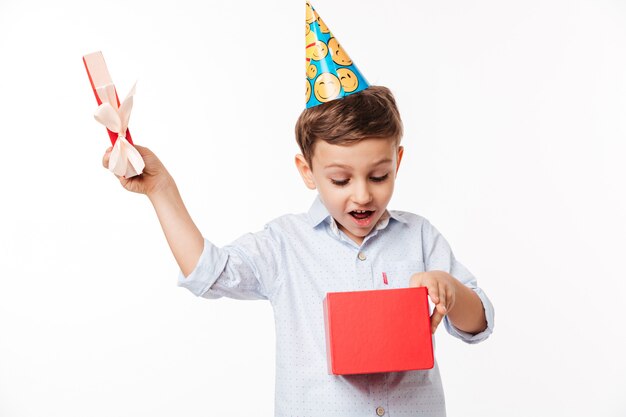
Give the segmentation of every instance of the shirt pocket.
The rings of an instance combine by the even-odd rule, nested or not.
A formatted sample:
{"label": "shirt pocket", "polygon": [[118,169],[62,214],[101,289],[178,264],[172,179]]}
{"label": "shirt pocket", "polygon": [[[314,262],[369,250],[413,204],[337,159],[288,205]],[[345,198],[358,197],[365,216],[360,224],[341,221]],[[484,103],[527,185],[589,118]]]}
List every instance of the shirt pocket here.
{"label": "shirt pocket", "polygon": [[425,271],[424,262],[420,260],[404,260],[402,261],[384,262],[374,268],[374,287],[378,289],[395,288],[408,288],[410,279],[413,274]]}

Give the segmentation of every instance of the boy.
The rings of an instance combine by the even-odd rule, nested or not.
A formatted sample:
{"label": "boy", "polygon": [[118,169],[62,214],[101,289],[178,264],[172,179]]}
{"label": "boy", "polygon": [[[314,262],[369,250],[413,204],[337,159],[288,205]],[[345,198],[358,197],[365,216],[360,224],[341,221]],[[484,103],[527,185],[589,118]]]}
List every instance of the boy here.
{"label": "boy", "polygon": [[[456,261],[447,242],[426,219],[410,213],[387,210],[402,157],[402,123],[393,96],[387,88],[367,85],[360,73],[356,72],[360,88],[351,88],[348,94],[340,87],[332,98],[314,79],[328,69],[320,63],[324,54],[313,53],[307,63],[316,67],[307,83],[307,100],[318,100],[303,111],[296,125],[296,138],[302,153],[295,158],[297,168],[306,186],[319,192],[308,213],[282,216],[268,223],[263,231],[245,235],[224,248],[217,248],[202,236],[187,211],[170,174],[150,150],[137,146],[145,162],[144,174],[130,179],[120,178],[121,184],[130,191],[146,194],[154,207],[171,249],[180,267],[179,285],[204,298],[268,299],[274,308],[277,343],[275,415],[280,416],[362,416],[407,415],[444,416],[446,411],[437,363],[432,370],[345,376],[327,374],[322,301],[327,292],[426,286],[435,308],[431,317],[431,330],[433,334],[442,320],[451,334],[469,343],[475,343],[486,339],[493,329],[493,308],[469,271]],[[307,25],[316,30],[325,26],[313,9],[307,3]],[[356,69],[342,49],[342,62]],[[107,167],[110,150],[106,151],[102,163]],[[323,52],[324,46],[314,47]]]}

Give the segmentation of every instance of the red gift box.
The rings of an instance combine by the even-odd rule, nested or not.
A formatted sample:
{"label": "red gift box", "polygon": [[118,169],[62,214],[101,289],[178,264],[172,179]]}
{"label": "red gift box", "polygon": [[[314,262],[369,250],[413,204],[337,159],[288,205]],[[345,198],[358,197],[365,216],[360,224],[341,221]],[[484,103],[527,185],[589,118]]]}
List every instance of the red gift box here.
{"label": "red gift box", "polygon": [[434,366],[434,360],[427,291],[425,287],[411,288],[327,293],[323,303],[326,334],[328,368],[329,374],[342,375],[429,369]]}
{"label": "red gift box", "polygon": [[[103,104],[96,90],[97,88],[102,87],[108,84],[113,84],[112,80],[102,54],[101,52],[96,52],[83,56],[83,60],[91,86],[97,101],[98,106],[99,105]],[[114,145],[118,137],[118,133],[113,132],[107,129],[112,145]],[[127,130],[125,136],[126,140],[131,144],[133,144],[129,129]],[[118,108],[120,104],[119,97],[117,97],[117,92],[115,92],[116,99]]]}

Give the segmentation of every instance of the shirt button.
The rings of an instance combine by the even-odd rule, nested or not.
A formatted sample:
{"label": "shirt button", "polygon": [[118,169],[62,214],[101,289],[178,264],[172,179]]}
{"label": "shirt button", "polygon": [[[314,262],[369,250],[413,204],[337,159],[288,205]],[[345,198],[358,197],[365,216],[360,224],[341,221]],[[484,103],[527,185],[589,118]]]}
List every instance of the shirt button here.
{"label": "shirt button", "polygon": [[[366,256],[363,252],[359,252],[358,255],[358,259],[362,261],[364,261],[368,258]],[[383,411],[384,413],[384,410]]]}
{"label": "shirt button", "polygon": [[385,409],[384,408],[379,406],[379,407],[376,408],[376,413],[377,415],[382,417],[385,413]]}

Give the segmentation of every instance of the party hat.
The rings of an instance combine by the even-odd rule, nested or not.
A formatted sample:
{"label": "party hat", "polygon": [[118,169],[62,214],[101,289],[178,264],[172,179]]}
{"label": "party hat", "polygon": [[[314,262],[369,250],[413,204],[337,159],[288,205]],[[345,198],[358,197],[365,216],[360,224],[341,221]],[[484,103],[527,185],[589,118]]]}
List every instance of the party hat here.
{"label": "party hat", "polygon": [[308,108],[361,91],[367,88],[369,84],[318,14],[307,0],[306,5],[306,21],[305,34],[306,56],[306,108]]}

